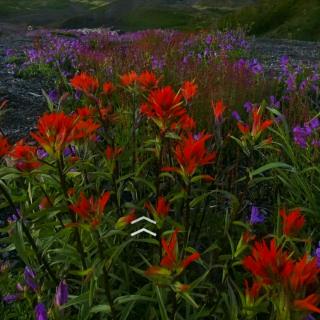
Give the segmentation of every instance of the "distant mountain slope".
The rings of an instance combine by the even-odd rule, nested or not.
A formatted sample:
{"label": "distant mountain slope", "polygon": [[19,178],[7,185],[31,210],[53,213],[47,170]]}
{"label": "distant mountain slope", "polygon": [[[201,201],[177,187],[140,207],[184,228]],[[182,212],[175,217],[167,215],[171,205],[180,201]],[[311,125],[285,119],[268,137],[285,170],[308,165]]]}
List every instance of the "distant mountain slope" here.
{"label": "distant mountain slope", "polygon": [[320,40],[320,0],[259,0],[257,4],[253,6],[245,7],[238,11],[232,13],[221,19],[219,23],[221,27],[227,26],[246,25],[251,26],[251,33],[258,35],[267,35],[272,37],[285,38],[289,38],[301,40]]}
{"label": "distant mountain slope", "polygon": [[240,6],[252,4],[255,0],[11,0],[6,1],[0,0],[0,18],[1,22],[19,23],[36,25],[61,27],[84,27],[111,26],[125,30],[133,30],[147,28],[167,27],[172,28],[188,29],[207,28],[216,22],[218,18],[232,11]]}

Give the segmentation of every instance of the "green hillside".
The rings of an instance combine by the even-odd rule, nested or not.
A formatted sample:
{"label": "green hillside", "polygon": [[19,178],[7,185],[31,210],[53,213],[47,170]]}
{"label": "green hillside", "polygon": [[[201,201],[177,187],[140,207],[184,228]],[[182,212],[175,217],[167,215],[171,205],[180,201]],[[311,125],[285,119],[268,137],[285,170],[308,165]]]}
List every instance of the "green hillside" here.
{"label": "green hillside", "polygon": [[260,0],[257,5],[245,7],[222,18],[219,23],[220,27],[233,27],[238,25],[249,26],[251,34],[260,35],[265,35],[280,38],[289,38],[303,40],[320,40],[320,0]]}
{"label": "green hillside", "polygon": [[9,1],[0,1],[0,22],[28,24],[52,27],[96,27],[101,26],[112,27],[124,30],[134,30],[148,28],[170,28],[187,29],[192,30],[202,28],[209,28],[213,25],[223,16],[232,12],[241,6],[251,4],[255,0],[140,0],[43,0],[13,0]]}

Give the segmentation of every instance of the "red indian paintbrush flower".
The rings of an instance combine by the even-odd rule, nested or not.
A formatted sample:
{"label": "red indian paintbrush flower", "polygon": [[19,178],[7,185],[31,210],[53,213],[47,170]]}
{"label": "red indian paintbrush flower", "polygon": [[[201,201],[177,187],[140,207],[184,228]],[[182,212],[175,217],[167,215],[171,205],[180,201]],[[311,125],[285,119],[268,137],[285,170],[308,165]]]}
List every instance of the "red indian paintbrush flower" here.
{"label": "red indian paintbrush flower", "polygon": [[162,238],[161,242],[164,253],[163,257],[160,262],[160,267],[156,266],[151,266],[146,272],[147,275],[152,276],[156,276],[161,275],[161,273],[167,274],[166,269],[171,273],[175,271],[177,275],[184,271],[192,262],[200,259],[200,254],[197,252],[195,252],[181,261],[178,252],[178,239],[177,235],[179,231],[176,229],[171,236],[169,240]]}
{"label": "red indian paintbrush flower", "polygon": [[308,259],[309,258],[305,255],[301,260],[296,262],[290,276],[289,283],[290,287],[293,292],[297,292],[302,291],[309,286],[317,285],[319,281],[318,277],[320,270],[318,267],[316,258]]}
{"label": "red indian paintbrush flower", "polygon": [[126,87],[131,86],[135,84],[138,78],[138,76],[136,72],[135,71],[131,71],[130,73],[124,74],[120,76],[120,80],[122,84],[122,85]]}
{"label": "red indian paintbrush flower", "polygon": [[16,161],[15,165],[18,170],[25,171],[30,171],[37,168],[41,166],[41,163],[38,161],[37,156],[37,148],[32,146],[26,145],[25,145],[23,140],[21,140],[15,144],[9,154],[12,158],[16,160]]}
{"label": "red indian paintbrush flower", "polygon": [[281,248],[278,248],[274,239],[272,239],[270,243],[270,247],[268,247],[265,241],[260,242],[256,241],[252,250],[251,256],[244,257],[243,263],[244,267],[250,271],[253,275],[261,280],[264,284],[281,283],[286,283],[293,269],[293,262],[288,256],[287,252],[283,252]]}
{"label": "red indian paintbrush flower", "polygon": [[226,106],[224,105],[222,100],[220,100],[216,103],[215,104],[212,100],[211,104],[214,116],[217,122],[221,122],[223,114],[226,108]]}
{"label": "red indian paintbrush flower", "polygon": [[166,167],[161,170],[163,171],[173,171],[180,172],[189,176],[192,176],[195,172],[197,168],[208,164],[212,163],[216,157],[216,152],[209,152],[205,145],[206,141],[210,139],[212,135],[201,133],[195,137],[195,136],[189,133],[187,137],[183,137],[181,141],[176,145],[175,151],[175,155],[176,159],[180,166],[180,170],[179,168]]}
{"label": "red indian paintbrush flower", "polygon": [[8,154],[9,150],[10,150],[10,146],[7,138],[3,136],[0,136],[0,157],[2,157],[7,154]]}
{"label": "red indian paintbrush flower", "polygon": [[262,121],[262,116],[261,111],[262,113],[262,108],[255,108],[257,107],[253,108],[251,112],[252,118],[252,124],[251,131],[249,125],[240,121],[238,121],[237,125],[242,134],[247,135],[245,134],[251,133],[251,136],[255,138],[257,137],[264,131],[273,124],[273,120],[270,119]]}
{"label": "red indian paintbrush flower", "polygon": [[291,236],[296,234],[301,230],[305,223],[305,219],[303,215],[301,213],[301,209],[297,208],[299,209],[291,210],[287,215],[284,209],[280,209],[280,215],[283,219],[283,233],[288,236]]}
{"label": "red indian paintbrush flower", "polygon": [[260,291],[262,287],[262,284],[258,282],[253,282],[252,286],[250,287],[248,282],[245,278],[244,283],[245,288],[245,292],[246,298],[247,296],[249,300],[253,300],[259,296]]}
{"label": "red indian paintbrush flower", "polygon": [[159,81],[156,76],[153,72],[145,71],[139,75],[137,79],[137,81],[142,88],[146,90],[151,89],[152,89],[158,86]]}
{"label": "red indian paintbrush flower", "polygon": [[273,122],[271,119],[270,119],[262,122],[262,116],[260,113],[260,107],[259,109],[255,108],[252,109],[253,118],[252,135],[255,136],[258,134],[259,134],[265,130],[274,123]]}
{"label": "red indian paintbrush flower", "polygon": [[145,205],[145,206],[149,212],[153,215],[162,218],[166,218],[164,217],[168,216],[170,209],[170,205],[168,201],[163,196],[159,196],[156,202],[156,207],[154,208],[149,201]]}
{"label": "red indian paintbrush flower", "polygon": [[181,88],[181,92],[183,96],[187,102],[191,101],[194,96],[196,95],[198,88],[197,84],[196,84],[193,82],[189,81],[185,81],[182,86]]}
{"label": "red indian paintbrush flower", "polygon": [[68,143],[77,140],[87,137],[90,137],[100,126],[92,121],[92,119],[82,120],[82,116],[77,115],[71,116],[66,115],[62,112],[58,113],[47,113],[42,116],[39,120],[37,125],[38,131],[37,133],[30,133],[33,138],[38,142],[47,153],[59,156],[63,151]]}
{"label": "red indian paintbrush flower", "polygon": [[179,121],[182,116],[186,115],[186,109],[181,106],[182,102],[182,96],[174,92],[171,86],[166,86],[166,87],[154,90],[150,94],[148,98],[147,103],[143,104],[140,109],[141,113],[145,115],[149,118],[152,118],[159,127],[164,130],[168,128]]}
{"label": "red indian paintbrush flower", "polygon": [[72,211],[88,222],[94,227],[98,226],[101,222],[102,217],[104,213],[104,209],[110,198],[110,192],[105,192],[96,202],[92,195],[88,200],[85,196],[81,191],[80,196],[77,202],[69,207]]}
{"label": "red indian paintbrush flower", "polygon": [[169,213],[170,209],[170,205],[167,201],[163,196],[159,196],[156,203],[156,210],[157,214],[161,217],[166,217]]}
{"label": "red indian paintbrush flower", "polygon": [[115,87],[112,82],[105,82],[103,85],[103,93],[107,95],[109,95],[114,92],[115,88]]}
{"label": "red indian paintbrush flower", "polygon": [[106,152],[105,152],[107,160],[114,160],[123,152],[123,148],[119,147],[112,147],[108,145],[106,149]]}
{"label": "red indian paintbrush flower", "polygon": [[98,89],[99,85],[99,84],[98,80],[94,77],[93,77],[88,74],[84,72],[74,76],[70,81],[71,85],[77,90],[82,91],[86,93],[93,93]]}
{"label": "red indian paintbrush flower", "polygon": [[315,305],[318,305],[320,302],[320,295],[314,293],[309,295],[303,299],[296,299],[294,302],[294,306],[298,309],[316,313],[320,313],[320,309]]}
{"label": "red indian paintbrush flower", "polygon": [[115,225],[116,229],[122,229],[124,228],[134,220],[137,218],[136,213],[134,209],[130,212],[130,213],[126,215],[119,218]]}

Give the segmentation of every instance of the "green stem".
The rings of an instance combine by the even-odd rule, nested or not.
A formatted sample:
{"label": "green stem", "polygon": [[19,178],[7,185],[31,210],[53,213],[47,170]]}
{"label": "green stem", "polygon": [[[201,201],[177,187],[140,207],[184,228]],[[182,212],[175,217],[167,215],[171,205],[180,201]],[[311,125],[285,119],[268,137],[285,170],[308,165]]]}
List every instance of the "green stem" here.
{"label": "green stem", "polygon": [[109,281],[109,276],[108,271],[105,265],[104,261],[103,246],[101,241],[100,236],[98,231],[95,231],[95,234],[98,246],[98,250],[100,258],[103,264],[103,275],[104,285],[104,289],[108,304],[109,304],[111,309],[112,319],[115,320],[117,319],[117,316],[115,308],[111,294],[111,289]]}

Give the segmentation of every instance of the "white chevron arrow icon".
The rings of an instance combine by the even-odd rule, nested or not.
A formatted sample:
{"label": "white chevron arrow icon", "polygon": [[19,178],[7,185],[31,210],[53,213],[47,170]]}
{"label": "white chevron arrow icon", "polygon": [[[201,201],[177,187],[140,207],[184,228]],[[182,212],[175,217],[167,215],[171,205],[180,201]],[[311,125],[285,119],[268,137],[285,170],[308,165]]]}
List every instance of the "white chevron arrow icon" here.
{"label": "white chevron arrow icon", "polygon": [[[156,233],[153,232],[145,228],[143,228],[131,233],[132,238],[133,237],[139,234],[144,232],[149,234],[150,235],[154,237],[156,236]],[[147,217],[143,216],[131,221],[131,224],[135,224],[137,223],[145,220],[146,221],[153,224],[157,224],[155,223],[157,222]]]}
{"label": "white chevron arrow icon", "polygon": [[132,237],[144,232],[150,234],[150,235],[155,237],[156,235],[157,234],[147,229],[143,228],[141,229],[138,230],[138,231],[131,233],[131,235]]}
{"label": "white chevron arrow icon", "polygon": [[149,223],[156,224],[156,221],[153,220],[147,217],[143,216],[141,217],[140,217],[132,221],[131,220],[131,224],[134,224],[144,220],[148,221]]}

